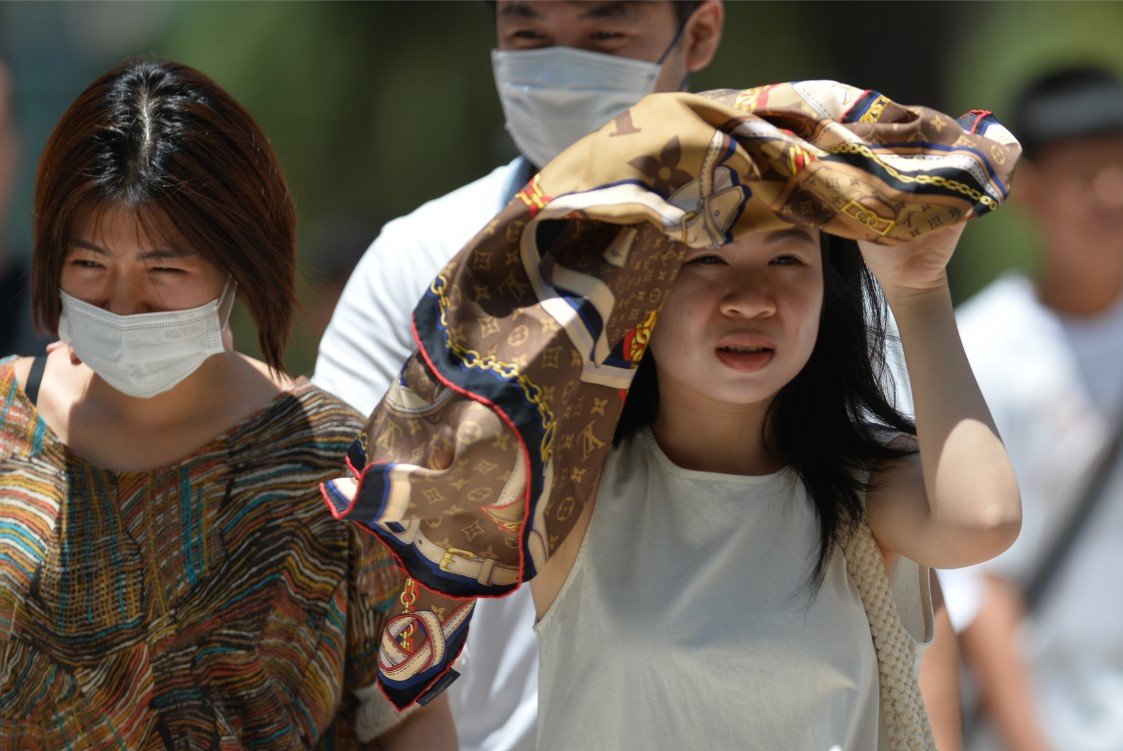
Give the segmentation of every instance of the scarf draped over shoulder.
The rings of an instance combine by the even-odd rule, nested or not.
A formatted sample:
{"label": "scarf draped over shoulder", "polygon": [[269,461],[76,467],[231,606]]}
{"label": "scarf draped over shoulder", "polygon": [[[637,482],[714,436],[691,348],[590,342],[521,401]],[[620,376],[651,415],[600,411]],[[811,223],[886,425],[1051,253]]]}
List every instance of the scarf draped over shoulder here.
{"label": "scarf draped over shoulder", "polygon": [[457,675],[451,666],[463,647],[475,598],[504,596],[535,576],[565,539],[596,487],[628,389],[687,246],[716,249],[749,232],[803,225],[848,238],[893,245],[992,211],[1006,199],[1020,146],[988,111],[972,111],[957,119],[924,107],[898,105],[879,93],[829,81],[802,81],[747,89],[650,95],[546,165],[438,274],[412,314],[415,349],[347,455],[348,476],[322,486],[325,501],[336,517],[357,523],[382,539],[410,577],[387,624],[379,657],[379,685],[399,709],[434,697]]}

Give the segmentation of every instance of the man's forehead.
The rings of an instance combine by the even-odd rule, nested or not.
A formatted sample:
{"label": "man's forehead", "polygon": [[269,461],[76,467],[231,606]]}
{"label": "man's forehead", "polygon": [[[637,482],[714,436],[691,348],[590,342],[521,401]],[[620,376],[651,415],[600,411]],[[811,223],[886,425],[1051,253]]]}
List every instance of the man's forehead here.
{"label": "man's forehead", "polygon": [[594,20],[610,18],[628,19],[638,17],[649,10],[651,6],[659,4],[653,0],[499,0],[497,4],[498,17],[502,19],[548,20],[553,16],[560,14],[580,20]]}
{"label": "man's forehead", "polygon": [[1038,151],[1033,160],[1037,166],[1051,170],[1072,172],[1081,171],[1096,171],[1105,163],[1123,164],[1123,132],[1114,132],[1061,139],[1039,146]]}

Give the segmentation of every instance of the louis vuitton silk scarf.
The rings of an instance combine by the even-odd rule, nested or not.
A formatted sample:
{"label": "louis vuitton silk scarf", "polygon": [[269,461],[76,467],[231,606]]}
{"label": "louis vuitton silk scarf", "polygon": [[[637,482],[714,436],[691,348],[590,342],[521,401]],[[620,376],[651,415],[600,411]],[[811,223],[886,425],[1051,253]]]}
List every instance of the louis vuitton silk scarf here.
{"label": "louis vuitton silk scarf", "polygon": [[651,95],[563,153],[543,170],[440,272],[412,314],[416,348],[347,455],[348,476],[323,485],[324,498],[335,516],[360,524],[383,540],[410,577],[385,629],[379,660],[380,686],[399,709],[435,696],[455,675],[451,665],[463,647],[475,598],[507,595],[538,572],[566,538],[598,480],[635,367],[641,358],[686,246],[717,248],[746,233],[803,224],[840,236],[892,245],[993,211],[1005,200],[1020,148],[1011,134],[986,111],[972,111],[957,119],[924,107],[898,105],[877,92],[828,81],[805,81],[738,90]]}

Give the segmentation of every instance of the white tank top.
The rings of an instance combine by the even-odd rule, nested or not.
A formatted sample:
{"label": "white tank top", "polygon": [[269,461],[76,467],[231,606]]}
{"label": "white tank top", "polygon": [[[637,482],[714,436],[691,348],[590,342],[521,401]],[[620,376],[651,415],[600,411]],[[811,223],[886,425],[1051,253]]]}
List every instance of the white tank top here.
{"label": "white tank top", "polygon": [[[818,554],[817,518],[802,482],[790,468],[765,476],[727,475],[686,470],[671,463],[646,429],[609,455],[589,529],[568,578],[549,611],[536,626],[540,648],[539,751],[582,749],[741,749],[818,751],[879,749],[879,700],[877,664],[866,614],[840,551],[830,561],[822,587],[812,594],[806,584]],[[927,570],[901,558],[890,578],[903,621],[917,642],[930,641],[932,623]]]}

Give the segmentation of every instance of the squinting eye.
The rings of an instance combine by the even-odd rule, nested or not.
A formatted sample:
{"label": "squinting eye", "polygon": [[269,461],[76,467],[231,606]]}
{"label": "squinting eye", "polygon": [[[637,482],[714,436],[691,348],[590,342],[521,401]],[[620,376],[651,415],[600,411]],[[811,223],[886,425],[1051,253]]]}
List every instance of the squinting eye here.
{"label": "squinting eye", "polygon": [[95,261],[84,259],[75,259],[70,262],[71,265],[85,269],[94,269],[101,268],[101,265]]}
{"label": "squinting eye", "polygon": [[687,262],[688,264],[711,265],[725,264],[724,259],[715,254],[704,254],[696,257]]}
{"label": "squinting eye", "polygon": [[803,263],[798,257],[791,255],[782,255],[773,259],[772,263],[779,265],[797,265]]}
{"label": "squinting eye", "polygon": [[522,41],[541,41],[545,39],[545,35],[538,31],[533,29],[520,29],[514,31],[509,34],[510,38]]}
{"label": "squinting eye", "polygon": [[175,274],[180,274],[185,273],[183,269],[167,267],[156,267],[149,270],[155,272]]}
{"label": "squinting eye", "polygon": [[623,38],[623,34],[618,32],[606,31],[598,31],[590,34],[590,38],[596,41],[608,41]]}

